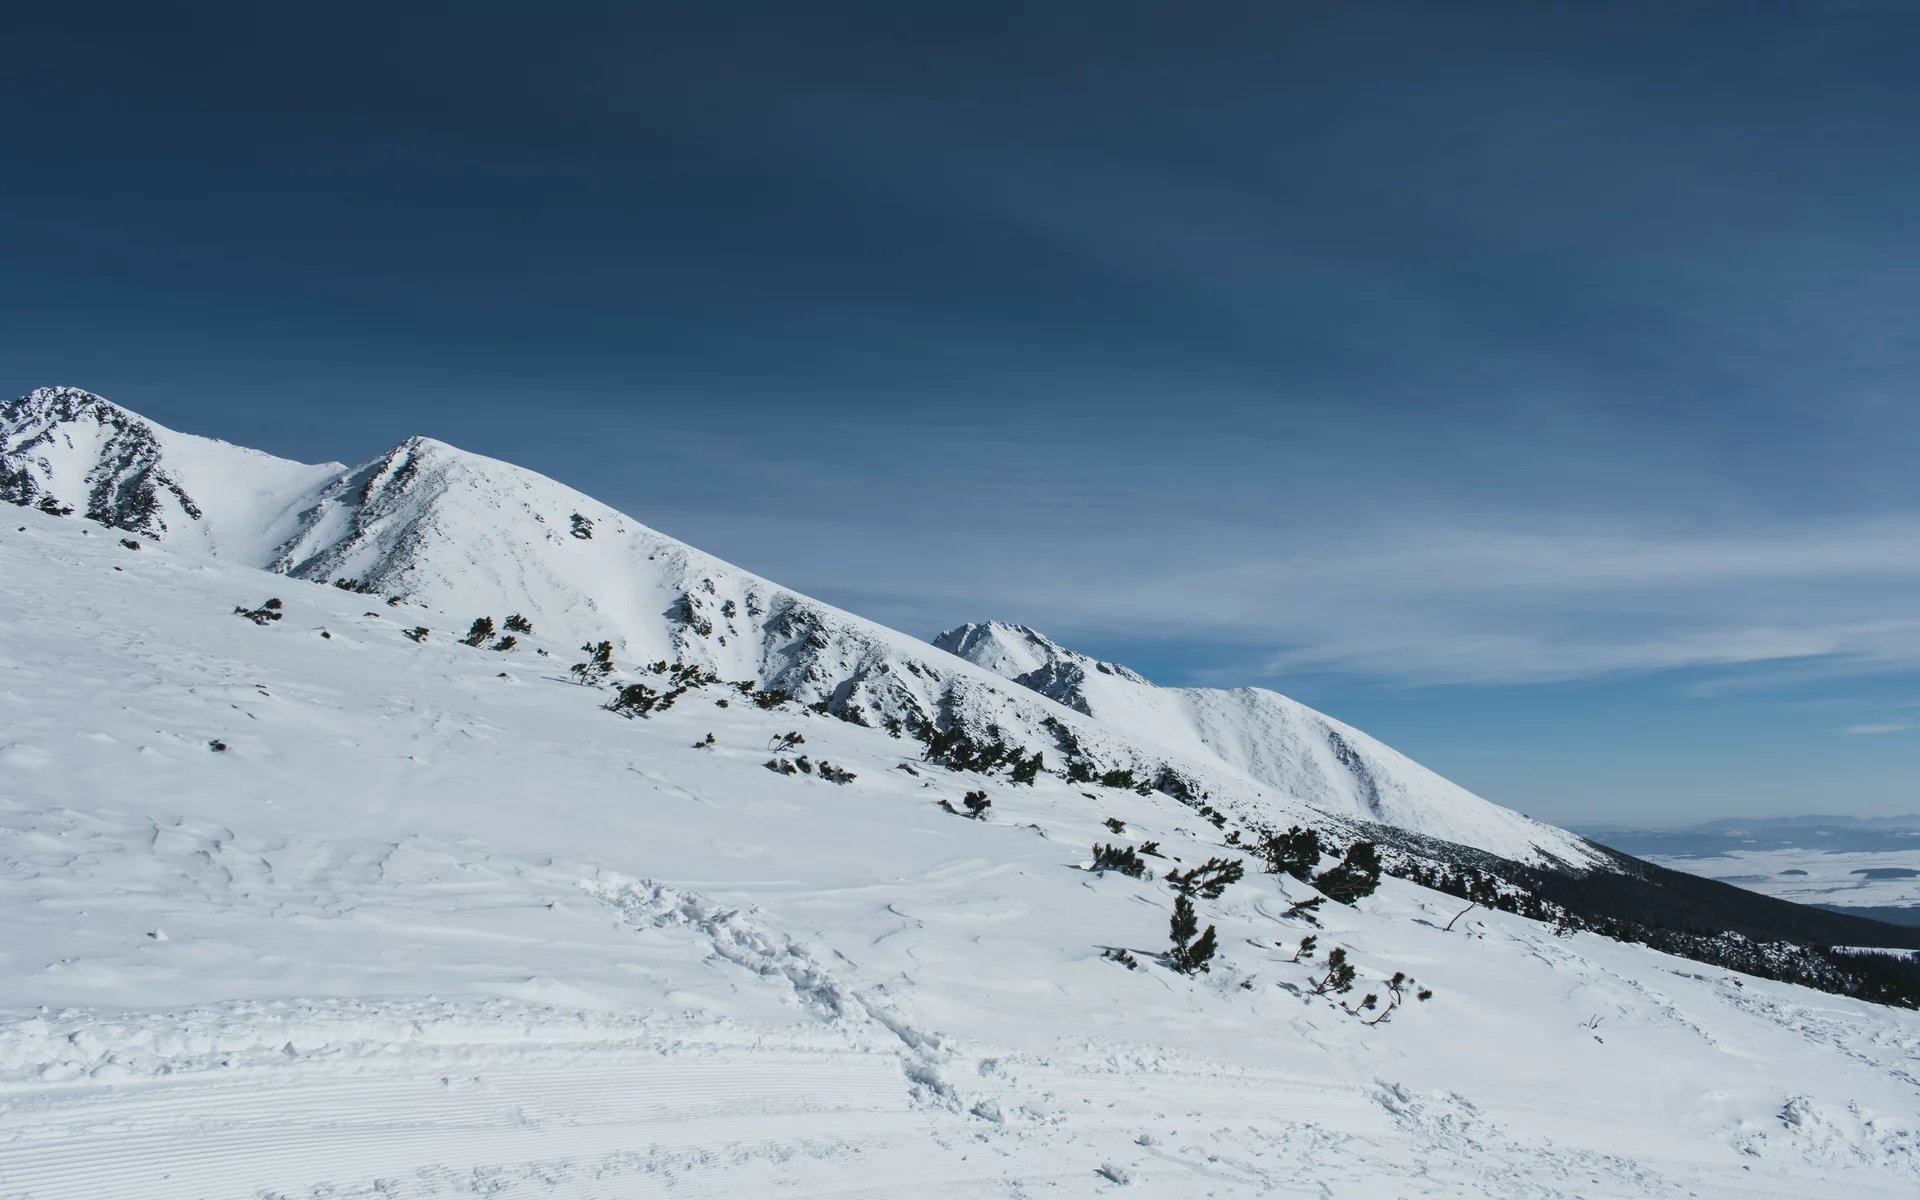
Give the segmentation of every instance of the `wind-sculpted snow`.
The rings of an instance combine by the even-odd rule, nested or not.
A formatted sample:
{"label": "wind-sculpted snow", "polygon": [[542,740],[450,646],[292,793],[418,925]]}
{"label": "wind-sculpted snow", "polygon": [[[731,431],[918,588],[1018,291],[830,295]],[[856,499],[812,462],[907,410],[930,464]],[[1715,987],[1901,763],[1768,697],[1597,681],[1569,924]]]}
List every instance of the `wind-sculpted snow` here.
{"label": "wind-sculpted snow", "polygon": [[398,604],[394,615],[432,609],[456,636],[475,617],[516,612],[563,646],[609,639],[624,662],[684,662],[828,706],[837,717],[869,727],[957,727],[980,742],[1004,742],[1061,769],[1070,750],[1104,770],[1127,769],[1262,829],[1306,820],[1339,833],[1342,817],[1391,824],[1520,860],[1595,864],[1582,840],[1487,803],[1351,729],[1270,692],[1206,693],[1156,689],[1131,671],[1062,651],[1043,640],[1006,651],[1057,681],[1014,671],[1023,687],[1008,686],[1011,659],[986,661],[972,642],[959,657],[780,586],[690,547],[537,473],[416,436],[360,467],[307,466],[168,430],[78,389],[43,389],[8,405],[0,419],[8,452],[0,473],[24,471],[33,490],[14,499],[79,496],[77,480],[114,479],[146,536],[316,583],[343,581]]}
{"label": "wind-sculpted snow", "polygon": [[1287,697],[1265,689],[1160,688],[1130,669],[1070,651],[1027,627],[991,622],[961,626],[937,637],[934,644],[1137,739],[1187,759],[1248,776],[1322,810],[1394,826],[1524,860],[1546,855],[1577,866],[1596,861],[1583,839],[1487,802],[1363,733]]}
{"label": "wind-sculpted snow", "polygon": [[[1132,1189],[1153,1197],[1910,1197],[1920,1185],[1915,1104],[1920,1015],[1756,979],[1496,911],[1461,915],[1454,899],[1391,877],[1353,907],[1323,901],[1315,926],[1298,916],[1311,886],[1256,869],[1195,904],[1220,948],[1205,974],[1169,968],[1170,869],[1244,853],[1174,796],[1037,778],[1030,787],[925,761],[916,742],[787,702],[763,709],[726,684],[693,685],[668,709],[626,721],[566,671],[574,642],[537,629],[507,651],[457,643],[454,615],[292,580],[167,540],[131,551],[101,525],[24,508],[0,530],[0,1193],[9,1200],[381,1197],[1078,1197]],[[976,688],[978,667],[941,666],[984,720],[1022,703],[1098,725],[1038,697]],[[789,733],[852,780],[767,771],[770,746]],[[1145,877],[1090,870],[1094,844],[1158,848]],[[1396,970],[1432,992],[1371,1025]],[[1359,973],[1351,993],[1313,994],[1335,947]],[[791,642],[846,617],[792,607]],[[660,679],[622,657],[611,683]],[[975,789],[992,800],[977,821],[955,812]],[[281,620],[241,620],[273,597]]]}

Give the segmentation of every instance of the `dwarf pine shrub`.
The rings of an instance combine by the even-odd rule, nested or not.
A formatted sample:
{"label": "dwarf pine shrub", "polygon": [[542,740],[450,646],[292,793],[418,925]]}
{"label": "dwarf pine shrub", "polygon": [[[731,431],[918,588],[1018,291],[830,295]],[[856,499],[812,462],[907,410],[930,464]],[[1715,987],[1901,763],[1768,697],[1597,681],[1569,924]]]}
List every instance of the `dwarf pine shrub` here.
{"label": "dwarf pine shrub", "polygon": [[1132,878],[1139,878],[1145,875],[1147,866],[1132,846],[1116,847],[1110,844],[1094,846],[1092,871],[1101,872],[1115,870]]}
{"label": "dwarf pine shrub", "polygon": [[601,707],[630,719],[647,716],[656,709],[661,699],[660,693],[645,684],[636,682],[620,686],[613,699]]}
{"label": "dwarf pine shrub", "polygon": [[1197,916],[1189,898],[1183,894],[1177,897],[1169,928],[1170,937],[1173,944],[1167,956],[1168,966],[1183,975],[1210,971],[1210,961],[1217,951],[1217,937],[1215,928],[1210,924],[1196,940],[1194,934],[1198,927]]}
{"label": "dwarf pine shrub", "polygon": [[1031,786],[1035,783],[1038,773],[1044,769],[1044,759],[1040,752],[1036,751],[1028,758],[1023,758],[1016,752],[1011,761],[1009,778],[1011,783]]}
{"label": "dwarf pine shrub", "polygon": [[1381,871],[1381,864],[1375,845],[1368,840],[1357,840],[1351,844],[1341,862],[1315,878],[1314,885],[1326,896],[1342,904],[1353,905],[1357,900],[1373,893],[1378,887]]}
{"label": "dwarf pine shrub", "polygon": [[1355,968],[1349,963],[1344,948],[1336,947],[1329,954],[1326,961],[1327,969],[1326,975],[1314,982],[1310,993],[1316,995],[1343,994],[1350,991],[1356,975]]}
{"label": "dwarf pine shrub", "polygon": [[256,608],[250,610],[242,606],[235,606],[234,613],[259,625],[264,626],[271,622],[281,620],[283,616],[281,600],[271,597]]}
{"label": "dwarf pine shrub", "polygon": [[589,656],[585,662],[574,664],[569,670],[581,683],[589,685],[598,683],[613,672],[612,649],[610,641],[604,640],[598,643],[586,642],[581,648]]}
{"label": "dwarf pine shrub", "polygon": [[1292,903],[1287,911],[1283,916],[1289,918],[1297,917],[1318,928],[1319,923],[1317,911],[1326,901],[1325,896],[1315,896],[1308,899]]}
{"label": "dwarf pine shrub", "polygon": [[534,631],[532,623],[521,614],[516,612],[506,617],[503,623],[504,630],[514,633],[531,635]]}
{"label": "dwarf pine shrub", "polygon": [[495,626],[491,617],[483,616],[473,621],[466,636],[461,640],[463,644],[476,648],[494,636]]}
{"label": "dwarf pine shrub", "polygon": [[1323,853],[1318,833],[1310,827],[1304,828],[1295,824],[1284,833],[1267,835],[1258,845],[1258,850],[1266,860],[1268,872],[1287,874],[1303,882],[1307,881],[1318,865]]}
{"label": "dwarf pine shrub", "polygon": [[968,791],[963,798],[963,804],[969,816],[976,820],[984,818],[986,812],[991,806],[991,802],[984,790]]}
{"label": "dwarf pine shrub", "polygon": [[1184,871],[1169,870],[1164,879],[1185,897],[1196,893],[1207,899],[1217,899],[1229,885],[1240,880],[1244,874],[1242,860],[1232,860],[1210,857],[1203,865]]}

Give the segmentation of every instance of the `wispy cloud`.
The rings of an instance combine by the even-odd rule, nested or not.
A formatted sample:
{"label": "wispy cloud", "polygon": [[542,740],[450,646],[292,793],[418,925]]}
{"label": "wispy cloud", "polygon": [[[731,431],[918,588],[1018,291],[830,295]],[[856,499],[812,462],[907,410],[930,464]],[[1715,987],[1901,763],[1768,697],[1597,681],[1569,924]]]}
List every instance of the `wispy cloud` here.
{"label": "wispy cloud", "polygon": [[1908,720],[1892,720],[1888,721],[1866,723],[1851,725],[1842,728],[1837,732],[1848,735],[1873,735],[1897,733],[1911,730],[1916,727],[1913,722]]}
{"label": "wispy cloud", "polygon": [[926,547],[881,543],[842,574],[864,582],[833,597],[888,621],[928,630],[965,619],[999,617],[1022,620],[1063,636],[1214,641],[1253,649],[1228,676],[1277,678],[1308,671],[1410,683],[1499,683],[1578,679],[1679,668],[1728,667],[1789,674],[1799,679],[1920,667],[1920,621],[1910,603],[1920,579],[1920,520],[1872,518],[1724,533],[1516,530],[1454,526],[1342,527],[1337,538],[1292,527],[1283,534],[1221,522],[1064,535],[1006,513],[947,531]]}

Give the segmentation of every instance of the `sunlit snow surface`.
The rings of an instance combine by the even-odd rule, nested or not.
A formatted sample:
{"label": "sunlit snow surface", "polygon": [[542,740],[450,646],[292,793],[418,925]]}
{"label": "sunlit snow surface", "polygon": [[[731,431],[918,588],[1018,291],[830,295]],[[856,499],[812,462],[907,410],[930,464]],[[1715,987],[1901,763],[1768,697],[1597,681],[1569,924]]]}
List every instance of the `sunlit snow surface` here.
{"label": "sunlit snow surface", "polygon": [[1686,856],[1649,856],[1649,861],[1798,903],[1858,907],[1920,907],[1920,853],[1909,851],[1834,852],[1802,848],[1729,852],[1709,858]]}
{"label": "sunlit snow surface", "polygon": [[[985,783],[994,805],[978,823],[940,809],[982,782],[919,764],[913,742],[788,708],[766,713],[712,687],[648,721],[623,721],[565,675],[570,643],[534,636],[508,654],[461,646],[446,635],[481,613],[409,609],[148,543],[135,552],[101,526],[14,509],[0,547],[0,1197],[833,1196],[1497,1196],[1911,1196],[1920,1185],[1920,1018],[1493,914],[1474,914],[1446,933],[1453,900],[1395,881],[1314,932],[1280,916],[1303,885],[1257,873],[1200,907],[1223,947],[1212,973],[1190,980],[1159,966],[1172,894],[1165,885],[1084,871],[1093,841],[1153,839],[1187,863],[1232,850],[1169,797],[1064,785]],[[1304,932],[1352,953],[1365,992],[1399,969],[1435,991],[1375,1028],[1302,991],[1315,970],[1284,961]],[[846,786],[764,770],[769,738],[788,729],[858,778]],[[232,614],[275,595],[286,618],[262,628]],[[1104,946],[1133,947],[1138,972],[1100,958]]]}
{"label": "sunlit snow surface", "polygon": [[1727,819],[1696,827],[1664,830],[1596,829],[1590,834],[1596,841],[1659,864],[1797,903],[1880,910],[1911,909],[1913,918],[1920,918],[1920,816],[1865,819],[1809,817],[1751,820]]}

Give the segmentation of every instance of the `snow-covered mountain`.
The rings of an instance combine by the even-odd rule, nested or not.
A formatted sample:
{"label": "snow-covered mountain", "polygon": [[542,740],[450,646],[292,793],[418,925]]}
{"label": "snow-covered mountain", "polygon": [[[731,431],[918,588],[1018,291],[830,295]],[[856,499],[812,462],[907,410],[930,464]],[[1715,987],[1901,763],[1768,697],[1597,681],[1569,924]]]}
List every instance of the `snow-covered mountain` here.
{"label": "snow-covered mountain", "polygon": [[[1396,876],[1350,906],[1260,866],[1187,899],[1217,948],[1205,972],[1180,973],[1168,949],[1181,902],[1166,874],[1247,852],[1178,797],[1039,776],[1030,785],[928,761],[918,743],[784,701],[764,709],[722,683],[697,686],[646,719],[624,720],[565,670],[579,634],[539,625],[510,649],[463,645],[442,631],[568,593],[455,555],[459,531],[491,528],[518,565],[585,548],[637,573],[645,535],[596,509],[592,543],[523,541],[527,527],[566,521],[582,500],[535,479],[517,493],[491,464],[421,444],[390,468],[335,473],[288,507],[287,543],[415,546],[408,603],[308,584],[220,555],[164,506],[164,537],[38,511],[39,494],[0,529],[0,1198],[29,1200],[549,1198],[806,1196],[821,1200],[1303,1196],[1622,1200],[1834,1196],[1906,1200],[1920,1187],[1919,1014],[1722,968],[1462,900]],[[1088,739],[1107,727],[973,665],[822,608],[823,646],[873,646],[877,664],[1003,691],[1008,713],[1053,712]],[[617,611],[581,567],[582,619],[675,631],[682,618]],[[444,614],[418,605],[429,588],[480,587],[492,577],[508,590]],[[212,523],[219,508],[188,463],[155,463]],[[1150,870],[1096,869],[1092,845],[1139,847]],[[748,576],[715,577],[716,597],[762,589],[765,634],[780,593]],[[1273,788],[1196,760],[1228,789],[1277,808]],[[327,569],[373,574],[403,561],[371,551]],[[421,506],[410,539],[381,494]],[[345,514],[330,535],[309,514],[329,495]],[[1114,730],[1113,752],[1176,756]],[[661,680],[623,658],[615,682]],[[54,511],[91,492],[55,490]]]}
{"label": "snow-covered mountain", "polygon": [[68,508],[163,542],[316,583],[348,580],[391,599],[448,614],[458,635],[471,617],[517,611],[544,632],[566,639],[612,640],[623,660],[685,662],[792,694],[859,725],[940,725],[1042,754],[1057,767],[1071,753],[1103,770],[1126,769],[1259,829],[1354,819],[1387,824],[1515,859],[1585,866],[1602,862],[1583,839],[1500,808],[1440,778],[1351,728],[1269,692],[1213,693],[1164,690],[1005,626],[973,627],[944,636],[936,647],[787,589],[686,545],[546,476],[422,437],[411,438],[361,466],[306,465],[166,429],[100,397],[74,388],[43,388],[0,408],[0,497],[49,511]]}
{"label": "snow-covered mountain", "polygon": [[968,623],[937,636],[935,645],[1166,752],[1247,775],[1321,809],[1480,847],[1541,842],[1538,823],[1474,795],[1360,731],[1272,690],[1248,687],[1228,689],[1158,687],[1131,669],[1069,650],[1028,627],[1000,622]]}

